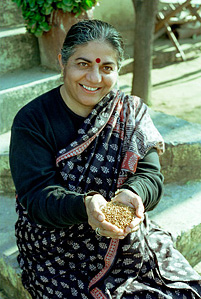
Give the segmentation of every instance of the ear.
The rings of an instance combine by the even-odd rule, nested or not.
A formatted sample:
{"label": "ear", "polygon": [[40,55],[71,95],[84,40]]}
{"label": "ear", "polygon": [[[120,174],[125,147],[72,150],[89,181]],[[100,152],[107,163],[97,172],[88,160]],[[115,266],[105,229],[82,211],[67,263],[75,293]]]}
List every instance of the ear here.
{"label": "ear", "polygon": [[58,59],[60,66],[63,71],[64,67],[62,63],[62,56],[60,52],[58,55]]}

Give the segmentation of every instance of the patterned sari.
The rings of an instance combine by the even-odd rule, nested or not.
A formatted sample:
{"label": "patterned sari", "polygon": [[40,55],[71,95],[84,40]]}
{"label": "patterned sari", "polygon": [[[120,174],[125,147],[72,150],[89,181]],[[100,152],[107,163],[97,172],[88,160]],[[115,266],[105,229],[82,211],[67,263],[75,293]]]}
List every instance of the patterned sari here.
{"label": "patterned sari", "polygon": [[[124,240],[108,239],[102,236],[97,236],[90,226],[86,223],[76,224],[63,229],[49,229],[31,222],[26,211],[17,200],[17,209],[19,216],[16,226],[16,235],[20,254],[18,260],[23,271],[22,276],[23,283],[34,299],[73,298],[155,298],[201,298],[201,279],[179,252],[174,249],[171,236],[149,220],[147,216],[137,232],[128,235]],[[101,102],[96,105],[79,130],[77,138],[64,149],[59,151],[56,162],[62,183],[68,190],[80,193],[86,193],[92,190],[101,193],[108,201],[112,198],[116,190],[121,187],[130,174],[135,173],[138,160],[143,158],[149,149],[156,147],[159,153],[163,153],[163,142],[162,138],[150,119],[147,108],[138,97],[125,96],[122,92],[111,91]]]}

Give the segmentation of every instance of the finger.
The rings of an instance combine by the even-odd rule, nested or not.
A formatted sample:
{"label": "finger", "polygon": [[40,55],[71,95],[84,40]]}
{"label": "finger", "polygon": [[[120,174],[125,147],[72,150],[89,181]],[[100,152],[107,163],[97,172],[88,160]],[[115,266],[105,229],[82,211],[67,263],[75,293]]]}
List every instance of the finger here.
{"label": "finger", "polygon": [[110,232],[102,229],[101,228],[99,232],[100,234],[101,235],[107,238],[118,239],[123,239],[125,238],[127,234],[123,233],[123,235],[121,232],[121,234]]}
{"label": "finger", "polygon": [[132,221],[128,227],[130,227],[132,231],[136,226],[140,226],[139,225],[143,220],[143,216],[142,218],[136,217],[132,220]]}
{"label": "finger", "polygon": [[126,227],[125,232],[127,234],[137,231],[140,227],[141,226],[137,225],[136,226],[132,228],[130,227]]}
{"label": "finger", "polygon": [[94,218],[101,222],[105,220],[105,217],[101,210],[102,208],[106,203],[106,202],[103,196],[99,194],[95,194],[92,199],[90,203],[90,210]]}
{"label": "finger", "polygon": [[131,207],[133,207],[135,208],[137,217],[143,217],[144,211],[144,206],[141,197],[136,194],[133,192],[129,190],[122,189],[117,192],[115,196],[112,200],[113,201],[119,201]]}
{"label": "finger", "polygon": [[144,217],[144,205],[140,202],[142,201],[138,202],[138,205],[136,207],[136,216],[141,218]]}
{"label": "finger", "polygon": [[93,222],[89,221],[89,223],[94,231],[95,230],[98,228],[102,231],[104,231],[104,235],[110,236],[115,234],[116,235],[120,235],[124,234],[124,230],[119,228],[118,227],[114,225],[109,222],[106,221],[100,222],[97,220],[93,219]]}
{"label": "finger", "polygon": [[95,217],[98,221],[103,222],[105,220],[105,216],[103,212],[102,213],[102,209],[104,205],[105,204],[100,205],[100,203],[96,203],[98,204],[95,204],[93,213],[94,219]]}
{"label": "finger", "polygon": [[136,227],[132,229],[131,232],[132,233],[133,232],[137,232],[135,231],[139,230],[140,226],[138,225],[139,226],[134,226]]}
{"label": "finger", "polygon": [[112,232],[118,234],[122,234],[124,233],[123,229],[121,229],[115,225],[109,222],[105,221],[104,220],[101,224],[100,228],[105,231],[108,231],[110,233]]}

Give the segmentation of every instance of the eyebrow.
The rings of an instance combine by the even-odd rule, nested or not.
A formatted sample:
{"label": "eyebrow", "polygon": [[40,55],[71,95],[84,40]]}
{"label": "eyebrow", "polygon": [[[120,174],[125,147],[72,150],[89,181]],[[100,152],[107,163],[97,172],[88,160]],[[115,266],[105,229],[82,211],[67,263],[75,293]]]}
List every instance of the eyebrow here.
{"label": "eyebrow", "polygon": [[[91,63],[93,62],[83,57],[79,57],[75,59],[77,60],[75,61],[79,60],[83,60],[89,63]],[[110,61],[106,62],[104,62],[103,65],[107,65],[110,64],[115,65],[115,63]]]}
{"label": "eyebrow", "polygon": [[75,61],[79,60],[83,60],[87,62],[91,63],[93,62],[83,57],[79,57],[75,59],[77,60]]}

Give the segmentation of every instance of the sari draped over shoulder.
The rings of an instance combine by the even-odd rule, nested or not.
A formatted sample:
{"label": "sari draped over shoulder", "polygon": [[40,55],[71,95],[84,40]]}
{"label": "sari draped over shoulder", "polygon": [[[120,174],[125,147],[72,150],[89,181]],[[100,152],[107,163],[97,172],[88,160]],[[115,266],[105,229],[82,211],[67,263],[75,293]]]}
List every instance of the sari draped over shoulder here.
{"label": "sari draped over shoulder", "polygon": [[[17,200],[17,210],[19,214],[19,218],[16,224],[16,234],[20,254],[18,260],[23,271],[22,280],[24,285],[34,298],[98,298],[200,298],[201,290],[201,283],[199,275],[193,270],[181,254],[173,248],[171,235],[160,228],[149,220],[147,214],[139,230],[129,235],[123,240],[109,239],[97,235],[87,223],[76,224],[63,229],[49,229],[31,222],[26,211]],[[74,141],[65,148],[59,151],[56,160],[56,164],[62,183],[68,190],[80,193],[86,193],[90,191],[99,191],[108,201],[112,198],[117,189],[121,187],[129,175],[135,173],[138,161],[153,147],[157,148],[159,154],[163,154],[164,148],[163,139],[153,124],[148,112],[147,106],[137,97],[127,96],[119,91],[112,91],[97,104],[89,115],[84,121]]]}
{"label": "sari draped over shoulder", "polygon": [[124,182],[130,173],[135,173],[138,161],[143,158],[148,151],[153,147],[157,148],[159,154],[162,154],[164,150],[164,145],[162,137],[154,125],[149,115],[147,106],[143,103],[139,97],[128,96],[118,90],[117,92],[111,92],[99,103],[95,107],[89,116],[85,120],[83,125],[78,132],[78,137],[64,149],[60,150],[56,162],[65,184],[69,190],[84,193],[94,189],[101,193],[105,198],[109,199],[113,197],[114,193]]}

